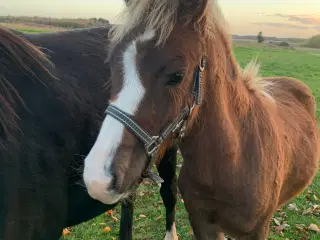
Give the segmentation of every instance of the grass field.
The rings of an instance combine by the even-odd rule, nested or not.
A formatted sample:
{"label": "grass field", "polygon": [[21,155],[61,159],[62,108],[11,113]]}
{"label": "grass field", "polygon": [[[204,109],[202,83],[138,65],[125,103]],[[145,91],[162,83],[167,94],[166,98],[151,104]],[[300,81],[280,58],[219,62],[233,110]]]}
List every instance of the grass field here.
{"label": "grass field", "polygon": [[53,32],[65,30],[63,28],[55,27],[51,27],[47,25],[34,24],[20,23],[0,23],[0,26],[5,26],[3,27],[14,29],[22,32],[29,33],[33,33],[35,34],[40,33]]}
{"label": "grass field", "polygon": [[[318,107],[317,115],[320,120],[320,56],[309,51],[287,50],[276,48],[269,48],[265,46],[261,48],[254,47],[236,46],[234,49],[236,56],[242,66],[249,62],[254,56],[259,55],[259,59],[261,63],[261,76],[283,75],[295,77],[301,80],[311,87],[313,92],[317,99]],[[320,227],[320,171],[312,184],[307,190],[277,212],[274,216],[271,225],[270,239],[308,239],[313,240],[320,239],[320,234],[308,229],[311,223]],[[145,184],[139,187],[138,198],[136,202],[134,216],[134,239],[148,239],[157,240],[164,239],[165,227],[165,214],[159,192],[159,187],[149,184]],[[119,229],[119,221],[115,222],[111,217],[106,214],[100,216],[84,224],[71,228],[71,234],[61,239],[66,240],[78,240],[82,239],[95,240],[116,239]],[[184,207],[183,203],[179,197],[177,209],[177,230],[181,239],[185,240],[192,239],[192,233]],[[120,206],[114,210],[114,216],[120,219]],[[107,226],[111,227],[111,231],[106,233],[102,230]]]}

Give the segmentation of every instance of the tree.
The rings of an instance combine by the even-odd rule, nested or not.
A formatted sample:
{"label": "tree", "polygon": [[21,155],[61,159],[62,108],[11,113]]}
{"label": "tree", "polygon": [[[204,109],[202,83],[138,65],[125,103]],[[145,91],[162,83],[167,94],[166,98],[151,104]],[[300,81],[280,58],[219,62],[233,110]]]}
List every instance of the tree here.
{"label": "tree", "polygon": [[109,21],[103,18],[99,18],[97,21],[103,24],[109,24]]}
{"label": "tree", "polygon": [[309,39],[303,46],[306,47],[312,48],[316,48],[320,49],[320,34],[315,36],[314,36]]}
{"label": "tree", "polygon": [[288,47],[291,45],[289,43],[282,41],[284,42],[280,42],[279,45],[280,46],[284,47]]}
{"label": "tree", "polygon": [[264,41],[264,37],[262,36],[262,32],[260,31],[257,37],[258,43],[262,43]]}

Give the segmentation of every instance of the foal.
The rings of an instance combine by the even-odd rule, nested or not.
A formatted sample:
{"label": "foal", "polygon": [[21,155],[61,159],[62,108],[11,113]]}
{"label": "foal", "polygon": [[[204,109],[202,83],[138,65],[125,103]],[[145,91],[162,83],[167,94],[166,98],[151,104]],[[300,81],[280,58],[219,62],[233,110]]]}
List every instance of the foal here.
{"label": "foal", "polygon": [[196,239],[223,239],[224,232],[239,239],[267,239],[270,219],[279,206],[295,196],[311,183],[318,167],[319,149],[318,131],[315,113],[315,101],[308,86],[295,79],[286,77],[259,78],[258,67],[253,60],[245,69],[241,70],[234,57],[222,15],[215,0],[131,0],[123,13],[123,24],[112,29],[112,47],[109,53],[112,86],[111,103],[97,139],[85,161],[84,179],[91,195],[104,202],[111,203],[126,196],[132,191],[132,187],[142,175],[150,172],[149,165],[169,146],[180,140],[179,145],[184,161],[179,178],[179,185]]}

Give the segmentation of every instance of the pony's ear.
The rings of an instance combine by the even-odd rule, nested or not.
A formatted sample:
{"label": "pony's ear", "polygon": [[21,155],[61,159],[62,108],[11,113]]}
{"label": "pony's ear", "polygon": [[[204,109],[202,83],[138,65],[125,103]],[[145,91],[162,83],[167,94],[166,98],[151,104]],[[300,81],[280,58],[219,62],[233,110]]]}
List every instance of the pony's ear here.
{"label": "pony's ear", "polygon": [[128,5],[129,4],[131,0],[124,0],[125,4]]}
{"label": "pony's ear", "polygon": [[189,22],[187,23],[194,22],[198,22],[202,20],[203,16],[204,16],[210,0],[180,0],[179,7],[178,19],[183,22]]}

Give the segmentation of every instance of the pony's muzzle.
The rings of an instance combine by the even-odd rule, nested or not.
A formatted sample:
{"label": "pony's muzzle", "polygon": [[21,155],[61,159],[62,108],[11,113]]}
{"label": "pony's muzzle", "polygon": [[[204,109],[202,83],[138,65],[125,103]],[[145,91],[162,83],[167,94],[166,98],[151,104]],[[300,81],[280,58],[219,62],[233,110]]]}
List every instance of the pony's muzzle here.
{"label": "pony's muzzle", "polygon": [[113,181],[108,181],[108,182],[93,180],[94,181],[87,182],[86,185],[88,192],[88,193],[92,198],[101,202],[105,204],[113,204],[117,202],[121,199],[122,195],[113,190]]}

